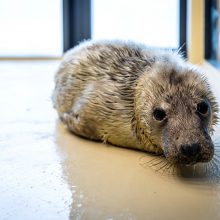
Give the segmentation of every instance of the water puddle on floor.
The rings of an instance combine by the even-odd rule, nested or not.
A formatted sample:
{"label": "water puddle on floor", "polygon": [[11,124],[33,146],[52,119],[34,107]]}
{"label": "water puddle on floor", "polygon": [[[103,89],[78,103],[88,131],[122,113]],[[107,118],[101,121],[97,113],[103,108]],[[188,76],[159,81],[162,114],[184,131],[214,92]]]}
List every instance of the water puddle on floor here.
{"label": "water puddle on floor", "polygon": [[[146,153],[117,147],[87,140],[78,137],[68,132],[63,124],[58,121],[55,140],[58,150],[62,154],[65,159],[62,165],[64,174],[72,192],[72,201],[70,215],[71,219],[147,219],[161,219],[163,215],[167,219],[182,219],[219,219],[220,190],[219,185],[220,180],[219,175],[219,163],[201,164],[191,167],[174,167],[166,162],[164,158],[156,157]],[[185,212],[193,208],[193,212]]]}

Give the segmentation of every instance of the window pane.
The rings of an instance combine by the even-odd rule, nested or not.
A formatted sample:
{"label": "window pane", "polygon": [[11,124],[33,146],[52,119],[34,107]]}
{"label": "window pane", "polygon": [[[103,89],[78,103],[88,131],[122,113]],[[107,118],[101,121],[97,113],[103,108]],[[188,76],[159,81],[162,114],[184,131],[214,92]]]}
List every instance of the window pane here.
{"label": "window pane", "polygon": [[14,56],[18,57],[25,56],[60,56],[62,52],[62,0],[0,0],[0,25],[1,29],[0,40],[0,57],[9,56]]}
{"label": "window pane", "polygon": [[125,0],[113,0],[109,1],[105,0],[92,0],[92,38],[97,39],[122,39],[139,41],[151,46],[170,48],[175,48],[179,47],[179,0],[153,0],[135,0],[131,1]]}

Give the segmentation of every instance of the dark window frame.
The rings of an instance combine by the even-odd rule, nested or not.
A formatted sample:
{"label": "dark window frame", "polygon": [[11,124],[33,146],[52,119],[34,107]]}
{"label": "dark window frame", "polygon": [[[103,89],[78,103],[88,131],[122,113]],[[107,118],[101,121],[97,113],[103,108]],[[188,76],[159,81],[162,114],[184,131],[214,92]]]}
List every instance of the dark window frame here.
{"label": "dark window frame", "polygon": [[[91,38],[91,15],[92,17],[91,8],[91,0],[63,0],[63,30],[64,34],[63,39],[64,40],[63,44],[64,52],[73,47],[77,45],[80,41]],[[179,46],[182,52],[185,57],[187,56],[187,5],[187,0],[179,0],[179,13],[180,17],[179,28]]]}
{"label": "dark window frame", "polygon": [[211,43],[212,35],[212,29],[211,25],[212,24],[211,13],[211,8],[212,2],[208,0],[206,0],[205,3],[205,58],[207,59],[211,59],[213,53],[212,50],[212,41]]}
{"label": "dark window frame", "polygon": [[91,37],[91,0],[63,0],[63,48],[64,52],[76,45],[81,41],[85,39],[90,39]]}
{"label": "dark window frame", "polygon": [[179,0],[179,18],[179,47],[181,47],[181,50],[185,58],[186,57],[187,57],[187,25],[187,0]]}
{"label": "dark window frame", "polygon": [[216,45],[218,45],[218,36],[217,23],[219,19],[219,14],[217,4],[217,0],[205,0],[205,59],[214,66],[219,69],[220,69],[220,62],[217,57],[217,49]]}

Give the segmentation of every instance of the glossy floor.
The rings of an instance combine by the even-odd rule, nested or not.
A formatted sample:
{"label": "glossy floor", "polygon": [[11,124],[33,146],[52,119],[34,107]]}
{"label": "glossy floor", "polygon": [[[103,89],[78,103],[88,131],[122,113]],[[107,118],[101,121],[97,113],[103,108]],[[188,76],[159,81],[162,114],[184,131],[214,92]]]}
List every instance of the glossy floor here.
{"label": "glossy floor", "polygon": [[[0,66],[0,205],[0,219],[32,219],[50,220],[59,219],[124,219],[161,219],[214,220],[220,219],[220,191],[219,164],[202,167],[187,168],[179,170],[168,169],[156,172],[162,164],[151,167],[153,162],[149,163],[154,157],[145,153],[106,145],[82,139],[69,133],[63,125],[57,118],[56,112],[53,110],[50,98],[53,87],[53,76],[59,61],[11,62],[1,61]],[[205,63],[205,68],[208,73],[212,87],[220,101],[220,74]],[[219,126],[213,138],[218,142]]]}

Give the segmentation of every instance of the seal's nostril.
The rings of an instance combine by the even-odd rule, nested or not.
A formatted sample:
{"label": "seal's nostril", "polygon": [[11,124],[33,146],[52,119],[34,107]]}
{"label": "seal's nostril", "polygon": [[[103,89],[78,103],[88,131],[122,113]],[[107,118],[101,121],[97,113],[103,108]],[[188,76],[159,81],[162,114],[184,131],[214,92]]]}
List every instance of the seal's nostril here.
{"label": "seal's nostril", "polygon": [[195,144],[187,145],[189,144],[181,145],[180,147],[181,153],[185,156],[189,157],[193,157],[199,154],[201,150],[201,145],[196,143]]}

